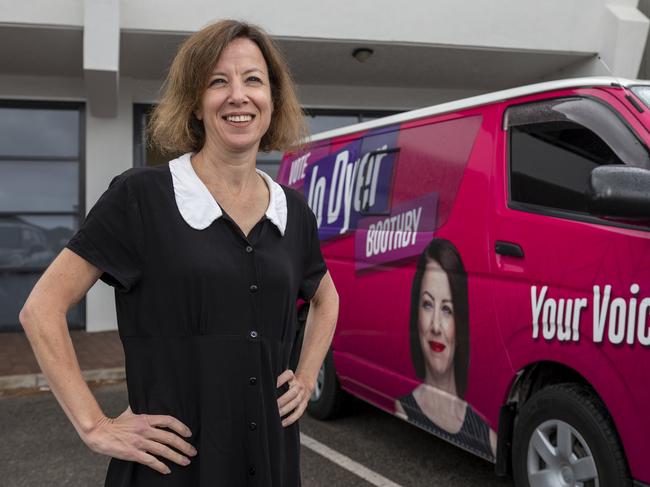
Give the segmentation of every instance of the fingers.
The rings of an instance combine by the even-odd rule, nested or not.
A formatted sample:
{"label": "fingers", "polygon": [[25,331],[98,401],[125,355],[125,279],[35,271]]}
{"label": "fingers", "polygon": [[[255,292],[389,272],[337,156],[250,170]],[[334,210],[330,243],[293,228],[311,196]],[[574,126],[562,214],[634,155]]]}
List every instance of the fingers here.
{"label": "fingers", "polygon": [[[122,445],[106,445],[104,453],[114,457],[138,462],[151,468],[163,474],[168,474],[172,471],[159,459],[166,459],[184,467],[190,464],[189,456],[196,456],[197,450],[180,436],[192,436],[190,429],[177,418],[167,415],[133,414],[129,406],[119,418],[119,422],[112,425],[117,431],[107,436],[113,440],[116,436],[125,435]],[[170,432],[160,428],[170,428]],[[125,450],[124,443],[129,445]]]}
{"label": "fingers", "polygon": [[172,472],[164,463],[160,461],[155,457],[143,451],[138,450],[134,455],[133,460],[139,463],[149,467],[157,471],[162,474],[168,474]]}
{"label": "fingers", "polygon": [[304,401],[299,404],[291,415],[286,418],[282,420],[282,427],[286,427],[292,424],[298,420],[303,414],[305,410],[307,405],[307,401]]}
{"label": "fingers", "polygon": [[280,387],[287,382],[295,378],[293,371],[289,369],[287,369],[279,375],[277,379],[277,383],[276,387],[278,388]]}
{"label": "fingers", "polygon": [[189,456],[194,456],[197,454],[197,450],[190,444],[182,439],[177,435],[173,433],[159,429],[153,428],[149,436],[150,439],[162,444],[172,446],[177,450]]}
{"label": "fingers", "polygon": [[296,397],[297,397],[300,391],[300,388],[295,386],[295,381],[290,383],[289,389],[277,399],[278,407],[281,408]]}
{"label": "fingers", "polygon": [[278,399],[278,404],[280,416],[284,416],[291,411],[295,409],[302,400],[302,392],[299,387],[290,387],[290,389]]}
{"label": "fingers", "polygon": [[308,394],[307,389],[301,379],[295,376],[291,370],[288,370],[279,375],[277,383],[279,387],[289,381],[289,390],[277,399],[280,417],[282,417],[290,413],[292,415],[282,420],[282,425],[286,427],[298,420],[302,415],[306,409],[310,394]]}
{"label": "fingers", "polygon": [[135,450],[132,454],[132,459],[149,467],[163,474],[168,474],[172,471],[161,461],[157,457],[164,458],[182,466],[188,466],[192,461],[184,455],[194,456],[198,453],[193,446],[174,433],[159,428],[166,427],[183,435],[191,436],[191,431],[184,424],[174,417],[166,415],[151,415],[143,414],[138,415],[146,426],[140,430],[139,437],[132,444]]}
{"label": "fingers", "polygon": [[151,426],[160,427],[167,427],[173,430],[182,436],[187,437],[193,436],[190,430],[187,426],[177,419],[171,416],[167,415],[144,415],[148,421]]}
{"label": "fingers", "polygon": [[[176,432],[180,435],[188,437],[192,435],[190,429],[178,419],[172,416],[166,415],[142,415],[146,420],[149,426],[148,430],[144,435],[147,439],[139,446],[148,452],[158,456],[166,458],[182,466],[186,466],[190,464],[190,459],[169,447],[169,445],[189,456],[194,456],[198,453],[193,446],[174,433],[159,428],[166,427]],[[155,464],[157,468],[160,465]]]}
{"label": "fingers", "polygon": [[181,466],[186,466],[190,464],[190,459],[165,445],[156,441],[150,440],[143,440],[140,446],[140,449],[157,456],[165,458]]}

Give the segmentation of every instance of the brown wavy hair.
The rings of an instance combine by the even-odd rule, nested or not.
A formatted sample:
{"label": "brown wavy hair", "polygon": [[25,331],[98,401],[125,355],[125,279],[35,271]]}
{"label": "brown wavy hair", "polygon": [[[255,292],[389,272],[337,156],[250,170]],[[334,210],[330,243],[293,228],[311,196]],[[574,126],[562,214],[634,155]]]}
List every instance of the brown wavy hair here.
{"label": "brown wavy hair", "polygon": [[200,105],[201,98],[207,86],[210,74],[226,46],[235,39],[246,38],[254,42],[260,49],[268,67],[273,109],[269,128],[261,139],[260,151],[281,150],[296,150],[307,134],[303,113],[297,98],[294,85],[285,60],[277,47],[266,32],[256,25],[234,20],[221,20],[205,27],[187,38],[180,47],[172,63],[162,89],[161,100],[152,113],[148,128],[151,142],[164,153],[198,152],[205,144],[205,130],[202,122],[196,118],[194,112]]}

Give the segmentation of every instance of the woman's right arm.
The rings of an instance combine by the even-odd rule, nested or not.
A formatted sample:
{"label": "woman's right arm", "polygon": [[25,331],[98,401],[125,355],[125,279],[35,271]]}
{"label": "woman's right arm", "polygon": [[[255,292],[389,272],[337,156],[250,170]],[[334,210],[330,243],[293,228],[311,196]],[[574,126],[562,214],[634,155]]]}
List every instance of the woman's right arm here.
{"label": "woman's right arm", "polygon": [[[171,446],[191,457],[196,454],[196,450],[179,436],[191,436],[189,429],[177,419],[164,415],[133,414],[129,407],[117,418],[106,417],[83,378],[71,340],[65,314],[74,305],[80,301],[101,275],[102,271],[65,247],[43,274],[31,292],[20,313],[20,320],[39,364],[54,395],[81,438],[93,451],[121,459],[139,462],[163,473],[169,473],[170,469],[153,455],[157,455],[186,466],[190,459],[169,448]],[[166,427],[175,431],[178,435],[159,428]]]}

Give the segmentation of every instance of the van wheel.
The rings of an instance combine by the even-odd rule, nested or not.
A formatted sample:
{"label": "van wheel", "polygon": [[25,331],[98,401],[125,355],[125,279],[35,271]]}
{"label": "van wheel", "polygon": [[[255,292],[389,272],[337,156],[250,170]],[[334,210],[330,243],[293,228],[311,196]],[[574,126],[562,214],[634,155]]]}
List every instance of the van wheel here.
{"label": "van wheel", "polygon": [[610,417],[601,401],[588,387],[577,384],[558,384],[546,387],[533,395],[523,406],[515,424],[512,454],[514,479],[516,487],[587,487],[632,486],[627,465],[618,437]]}
{"label": "van wheel", "polygon": [[307,407],[307,411],[309,415],[316,419],[322,420],[334,418],[341,413],[342,408],[345,398],[345,393],[340,387],[335,371],[331,349],[327,354],[318,374],[317,382]]}

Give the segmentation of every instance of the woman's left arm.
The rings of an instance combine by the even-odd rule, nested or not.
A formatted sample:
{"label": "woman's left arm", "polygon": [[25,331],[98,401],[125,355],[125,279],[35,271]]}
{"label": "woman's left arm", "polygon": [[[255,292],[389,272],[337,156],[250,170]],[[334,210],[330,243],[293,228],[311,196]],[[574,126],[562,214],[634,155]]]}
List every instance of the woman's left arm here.
{"label": "woman's left arm", "polygon": [[314,389],[318,373],[332,341],[338,315],[339,301],[338,294],[328,271],[322,278],[316,291],[310,302],[305,331],[300,358],[296,372],[289,370],[284,371],[278,378],[277,387],[281,387],[284,383],[289,382],[289,390],[278,398],[278,405],[281,418],[290,413],[290,415],[283,419],[282,425],[286,427],[298,420],[304,412]]}

